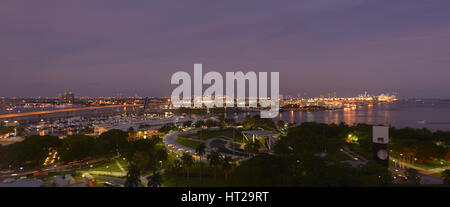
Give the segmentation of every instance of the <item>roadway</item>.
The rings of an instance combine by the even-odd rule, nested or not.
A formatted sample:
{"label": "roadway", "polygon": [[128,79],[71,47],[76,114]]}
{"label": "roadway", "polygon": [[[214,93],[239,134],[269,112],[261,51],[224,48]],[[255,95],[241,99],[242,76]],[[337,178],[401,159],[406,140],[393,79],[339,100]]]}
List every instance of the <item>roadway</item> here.
{"label": "roadway", "polygon": [[61,109],[45,111],[28,112],[24,113],[6,114],[4,114],[0,115],[0,119],[7,119],[21,117],[28,116],[41,115],[58,113],[67,112],[84,111],[89,110],[93,110],[111,108],[115,108],[131,106],[143,106],[140,104],[136,105],[115,105],[97,106],[87,107],[77,108]]}
{"label": "roadway", "polygon": [[[443,184],[443,178],[439,178],[423,173],[425,172],[419,171],[418,175],[420,178],[420,184],[424,185],[436,185]],[[401,184],[406,182],[406,181],[399,178],[404,177],[406,177],[406,172],[407,170],[402,168],[391,166],[389,166],[389,169],[393,172],[394,172],[396,179],[395,177],[394,183],[399,183]]]}
{"label": "roadway", "polygon": [[[176,141],[176,137],[181,133],[179,132],[171,132],[163,137],[163,142],[169,152],[171,152],[176,155],[180,156],[185,152],[190,152],[191,156],[195,154],[195,149],[182,145],[177,142]],[[204,142],[207,147],[207,149],[211,149],[213,147],[209,144],[213,141],[219,139],[226,141],[230,141],[218,137],[214,137],[205,141],[203,140],[198,140],[190,138],[186,139],[202,142]],[[242,158],[242,160],[240,161],[248,159],[250,157],[244,157],[227,153],[219,152],[222,155],[226,155],[230,156],[234,159],[235,158]],[[208,150],[205,153],[204,157],[210,153]],[[236,152],[236,154],[244,154],[241,152]],[[231,151],[233,150],[226,148]]]}

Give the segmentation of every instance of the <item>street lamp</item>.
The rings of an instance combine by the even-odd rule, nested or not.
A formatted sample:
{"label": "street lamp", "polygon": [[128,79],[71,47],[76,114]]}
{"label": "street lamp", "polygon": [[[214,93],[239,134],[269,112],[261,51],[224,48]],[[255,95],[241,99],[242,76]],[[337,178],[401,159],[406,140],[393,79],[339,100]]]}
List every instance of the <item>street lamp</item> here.
{"label": "street lamp", "polygon": [[401,155],[400,162],[400,167],[402,168],[403,167],[404,169],[404,160],[403,162],[404,158],[403,160],[403,155],[401,152],[400,157]]}

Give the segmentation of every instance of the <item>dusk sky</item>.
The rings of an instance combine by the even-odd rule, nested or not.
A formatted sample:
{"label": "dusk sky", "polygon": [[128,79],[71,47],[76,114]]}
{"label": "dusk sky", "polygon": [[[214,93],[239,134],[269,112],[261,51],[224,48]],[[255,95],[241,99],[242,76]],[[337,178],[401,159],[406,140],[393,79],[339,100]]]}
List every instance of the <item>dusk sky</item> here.
{"label": "dusk sky", "polygon": [[280,72],[280,93],[295,95],[299,92],[312,96],[334,92],[339,96],[354,96],[366,90],[371,93],[398,92],[400,97],[450,98],[450,0],[406,0],[402,1],[382,0],[331,0],[289,1],[259,0],[213,1],[209,0],[171,1],[78,0],[74,1],[46,0],[33,1],[1,0],[0,8],[0,97],[25,96],[56,96],[65,91],[72,91],[78,96],[107,96],[114,95],[169,96],[175,86],[170,85],[170,76],[177,71],[185,71],[193,74],[193,63],[203,63],[203,71],[233,72],[237,71]]}

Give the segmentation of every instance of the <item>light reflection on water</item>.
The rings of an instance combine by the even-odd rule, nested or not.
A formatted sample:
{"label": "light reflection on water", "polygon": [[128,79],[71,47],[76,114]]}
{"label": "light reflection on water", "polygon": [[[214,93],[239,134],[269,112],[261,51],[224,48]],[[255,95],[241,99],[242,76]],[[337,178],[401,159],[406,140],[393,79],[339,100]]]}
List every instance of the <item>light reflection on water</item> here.
{"label": "light reflection on water", "polygon": [[[276,123],[280,119],[288,123],[316,122],[329,124],[333,123],[338,124],[343,121],[349,125],[354,125],[360,123],[364,123],[376,125],[378,124],[391,125],[397,127],[426,128],[434,131],[437,130],[443,130],[450,131],[450,101],[432,100],[426,100],[422,102],[410,101],[401,101],[389,104],[378,104],[371,106],[362,106],[355,109],[346,109],[330,111],[318,111],[314,112],[298,111],[288,111],[280,112],[280,115],[273,119]],[[242,113],[232,116],[237,116],[237,121],[242,121],[247,114],[255,115],[259,113],[253,112],[251,113]]]}
{"label": "light reflection on water", "polygon": [[[338,124],[343,121],[349,125],[354,125],[359,123],[391,125],[397,127],[428,128],[431,130],[450,130],[450,102],[431,101],[419,102],[399,102],[391,104],[379,104],[371,106],[362,106],[355,109],[346,109],[330,111],[322,111],[312,112],[298,111],[294,113],[290,112],[282,112],[281,119],[288,123],[317,122],[330,124],[333,123]],[[281,118],[277,118],[273,121],[277,121]]]}

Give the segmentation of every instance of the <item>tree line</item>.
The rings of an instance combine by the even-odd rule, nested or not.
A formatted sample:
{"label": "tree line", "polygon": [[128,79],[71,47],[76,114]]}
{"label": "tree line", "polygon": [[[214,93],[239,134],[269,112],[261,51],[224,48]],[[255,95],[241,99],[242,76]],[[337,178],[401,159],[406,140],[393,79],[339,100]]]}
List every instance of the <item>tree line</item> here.
{"label": "tree line", "polygon": [[0,147],[0,154],[2,158],[0,161],[0,167],[3,169],[7,168],[14,169],[25,166],[32,168],[40,167],[44,162],[50,152],[54,151],[58,152],[59,162],[65,163],[82,160],[88,158],[111,158],[120,155],[127,159],[130,162],[139,166],[142,170],[154,169],[158,162],[167,158],[167,153],[159,138],[138,140],[132,141],[127,141],[128,133],[120,130],[113,129],[102,134],[97,138],[85,135],[72,135],[62,139],[55,136],[42,136],[34,135],[26,137],[22,142]]}

